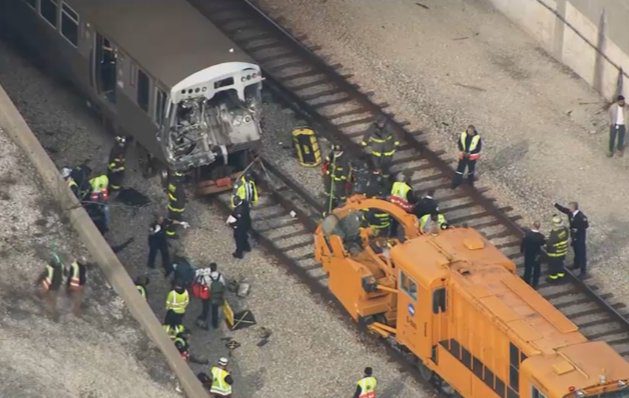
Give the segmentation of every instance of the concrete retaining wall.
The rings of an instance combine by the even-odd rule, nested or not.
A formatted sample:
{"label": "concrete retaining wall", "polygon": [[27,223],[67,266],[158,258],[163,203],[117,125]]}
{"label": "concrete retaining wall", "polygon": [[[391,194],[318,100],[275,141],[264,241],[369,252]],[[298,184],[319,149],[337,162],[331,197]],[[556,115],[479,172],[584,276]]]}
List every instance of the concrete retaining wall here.
{"label": "concrete retaining wall", "polygon": [[[626,73],[629,69],[629,38],[626,32],[626,26],[629,15],[629,4],[616,0],[490,0],[495,7],[542,44],[540,45],[558,60],[570,68],[607,99],[611,99],[619,93],[623,93],[621,76],[628,77]],[[626,72],[621,74],[620,67]]]}
{"label": "concrete retaining wall", "polygon": [[93,260],[100,266],[109,282],[125,302],[131,314],[139,323],[147,335],[160,349],[170,367],[179,379],[181,385],[189,398],[207,398],[207,394],[164,330],[146,301],[139,293],[125,269],[111,249],[60,175],[58,170],[9,98],[4,89],[0,86],[0,125],[23,150],[37,171],[46,188],[52,195],[86,246]]}

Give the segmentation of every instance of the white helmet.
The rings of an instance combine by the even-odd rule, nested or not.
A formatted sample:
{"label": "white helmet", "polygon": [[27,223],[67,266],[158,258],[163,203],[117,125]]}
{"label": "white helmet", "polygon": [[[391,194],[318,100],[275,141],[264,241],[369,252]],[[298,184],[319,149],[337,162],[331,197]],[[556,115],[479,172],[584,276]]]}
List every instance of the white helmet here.
{"label": "white helmet", "polygon": [[61,171],[61,174],[64,179],[66,179],[71,176],[70,175],[72,171],[72,169],[68,167],[63,167]]}
{"label": "white helmet", "polygon": [[218,362],[219,365],[223,366],[227,366],[228,364],[228,359],[224,357],[221,357]]}

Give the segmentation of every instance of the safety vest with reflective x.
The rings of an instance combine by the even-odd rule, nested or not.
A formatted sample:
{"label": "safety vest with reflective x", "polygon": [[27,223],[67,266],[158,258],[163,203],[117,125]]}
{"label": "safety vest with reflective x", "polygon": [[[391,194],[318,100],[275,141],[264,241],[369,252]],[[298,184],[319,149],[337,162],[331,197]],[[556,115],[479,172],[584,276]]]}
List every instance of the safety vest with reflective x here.
{"label": "safety vest with reflective x", "polygon": [[406,211],[410,211],[412,207],[411,208],[410,204],[408,200],[408,195],[412,188],[405,182],[396,181],[398,182],[393,183],[389,199],[390,202],[395,204],[401,207]]}
{"label": "safety vest with reflective x", "polygon": [[365,377],[358,381],[358,385],[361,389],[361,394],[360,392],[359,398],[376,398],[375,388],[376,390],[377,381],[375,377]]}
{"label": "safety vest with reflective x", "polygon": [[225,380],[229,373],[225,370],[215,366],[211,368],[212,382],[210,393],[217,394],[224,396],[230,395],[232,392],[232,387]]}
{"label": "safety vest with reflective x", "polygon": [[166,309],[171,310],[177,314],[181,314],[185,313],[187,305],[189,304],[189,295],[187,289],[182,293],[178,293],[174,290],[171,290],[168,294],[166,304]]}

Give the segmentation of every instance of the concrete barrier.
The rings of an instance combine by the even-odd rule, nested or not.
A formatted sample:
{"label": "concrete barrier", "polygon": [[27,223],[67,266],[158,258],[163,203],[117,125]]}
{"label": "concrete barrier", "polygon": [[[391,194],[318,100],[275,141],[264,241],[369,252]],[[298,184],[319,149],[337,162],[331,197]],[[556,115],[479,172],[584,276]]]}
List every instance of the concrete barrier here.
{"label": "concrete barrier", "polygon": [[629,70],[629,39],[626,34],[626,22],[629,17],[629,8],[621,1],[599,0],[594,2],[582,0],[490,0],[495,7],[539,42],[547,52],[571,69],[608,100],[625,91],[622,83]]}
{"label": "concrete barrier", "polygon": [[0,126],[24,152],[37,171],[45,186],[69,220],[93,258],[102,270],[109,282],[125,302],[131,314],[139,323],[147,335],[162,352],[168,364],[178,378],[183,389],[190,398],[200,398],[208,396],[200,383],[165,332],[146,300],[141,296],[127,272],[60,175],[58,170],[9,98],[4,90],[0,85]]}

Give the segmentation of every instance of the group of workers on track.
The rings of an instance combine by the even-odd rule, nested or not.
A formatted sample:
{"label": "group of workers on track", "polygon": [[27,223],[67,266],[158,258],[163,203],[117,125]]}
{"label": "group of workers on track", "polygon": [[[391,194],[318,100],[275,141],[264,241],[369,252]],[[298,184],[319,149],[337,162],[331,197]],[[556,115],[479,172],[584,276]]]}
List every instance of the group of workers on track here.
{"label": "group of workers on track", "polygon": [[[429,189],[423,197],[418,197],[409,183],[404,170],[400,170],[391,183],[393,158],[400,145],[392,130],[388,128],[386,118],[381,115],[362,139],[361,144],[370,156],[368,172],[355,165],[340,145],[333,145],[323,167],[325,195],[324,214],[328,214],[347,199],[348,195],[358,193],[371,197],[385,199],[397,205],[406,211],[417,216],[421,233],[432,233],[448,228],[448,222],[434,198],[434,189]],[[565,275],[564,263],[570,243],[574,250],[574,264],[572,269],[580,269],[580,278],[586,277],[586,256],[585,239],[588,226],[587,217],[579,210],[577,202],[571,202],[568,208],[555,204],[556,209],[569,216],[569,228],[565,227],[561,218],[557,214],[552,217],[552,228],[547,238],[539,232],[540,222],[535,222],[532,229],[526,230],[521,245],[521,251],[524,256],[525,270],[523,277],[528,284],[537,288],[540,272],[541,263],[544,258],[548,266],[547,282],[552,283],[559,282]],[[474,185],[476,165],[482,149],[482,139],[474,126],[470,125],[460,134],[457,144],[459,152],[457,165],[450,187],[455,190],[466,178],[469,185]],[[364,209],[364,219],[376,236],[397,236],[397,224],[388,213],[377,209]]]}

